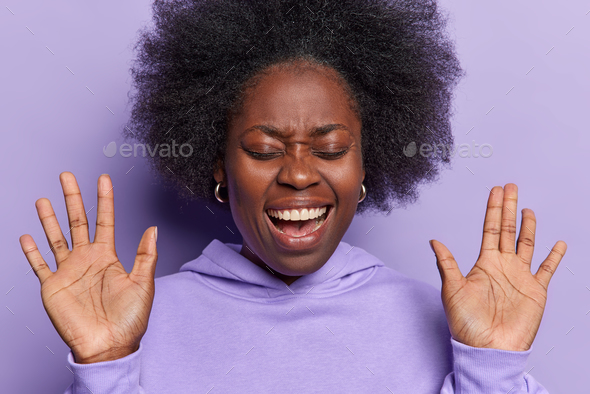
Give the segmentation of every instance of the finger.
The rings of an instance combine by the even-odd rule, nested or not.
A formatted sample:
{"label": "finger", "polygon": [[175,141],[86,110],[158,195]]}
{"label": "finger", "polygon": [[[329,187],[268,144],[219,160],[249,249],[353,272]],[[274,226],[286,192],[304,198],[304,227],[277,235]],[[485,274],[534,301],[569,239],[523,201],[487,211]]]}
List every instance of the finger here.
{"label": "finger", "polygon": [[485,218],[484,222],[482,244],[480,254],[487,250],[498,250],[499,246],[500,235],[504,192],[502,188],[498,186],[494,186],[490,192],[488,200]]}
{"label": "finger", "polygon": [[67,241],[64,236],[57,219],[51,204],[49,200],[45,198],[41,198],[35,202],[38,215],[47,238],[50,249],[55,257],[56,263],[58,267],[61,262],[66,259],[70,252]]}
{"label": "finger", "polygon": [[535,276],[539,283],[547,290],[549,283],[561,260],[565,254],[567,248],[567,244],[562,241],[558,241],[554,246],[551,251],[549,255],[543,262],[540,266]]}
{"label": "finger", "polygon": [[464,278],[451,252],[447,249],[445,245],[435,240],[430,240],[429,242],[437,260],[437,265],[443,284],[450,284],[461,281]]}
{"label": "finger", "polygon": [[114,237],[114,194],[112,182],[110,178],[107,174],[104,174],[99,177],[97,191],[98,195],[96,228],[94,242],[106,243],[114,245],[115,238]]}
{"label": "finger", "polygon": [[517,254],[524,263],[528,265],[529,271],[533,255],[535,242],[536,220],[534,212],[529,209],[522,209],[522,216],[521,225],[517,248]]}
{"label": "finger", "polygon": [[20,245],[25,255],[35,274],[38,278],[41,284],[42,285],[53,273],[49,268],[39,251],[33,239],[30,235],[26,234],[19,238]]}
{"label": "finger", "polygon": [[517,205],[518,189],[516,185],[511,183],[505,185],[504,189],[503,206],[502,210],[501,229],[499,248],[500,252],[505,253],[515,253],[516,229],[516,213]]}
{"label": "finger", "polygon": [[88,225],[87,218],[82,199],[81,193],[74,175],[70,172],[64,172],[60,174],[60,178],[65,200],[69,223],[69,229],[67,233],[71,231],[72,249],[78,246],[89,244]]}
{"label": "finger", "polygon": [[145,279],[153,279],[155,274],[155,269],[158,256],[157,255],[156,241],[157,239],[157,227],[154,226],[147,229],[144,233],[141,239],[131,274]]}

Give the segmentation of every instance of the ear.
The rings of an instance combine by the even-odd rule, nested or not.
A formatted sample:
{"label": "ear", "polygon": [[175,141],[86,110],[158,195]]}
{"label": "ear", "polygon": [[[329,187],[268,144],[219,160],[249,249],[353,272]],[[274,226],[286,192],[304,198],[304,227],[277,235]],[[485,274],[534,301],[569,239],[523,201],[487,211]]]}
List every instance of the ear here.
{"label": "ear", "polygon": [[214,173],[213,175],[216,182],[222,182],[222,187],[225,187],[226,181],[226,176],[223,162],[220,158],[218,160],[215,167]]}

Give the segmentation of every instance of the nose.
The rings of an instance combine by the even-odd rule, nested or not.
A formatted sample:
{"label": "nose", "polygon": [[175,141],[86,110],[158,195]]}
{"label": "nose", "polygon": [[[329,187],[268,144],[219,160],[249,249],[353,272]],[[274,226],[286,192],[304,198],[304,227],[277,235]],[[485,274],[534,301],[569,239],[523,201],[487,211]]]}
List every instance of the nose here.
{"label": "nose", "polygon": [[315,166],[315,161],[313,156],[309,153],[308,148],[304,145],[299,145],[289,150],[283,158],[281,168],[277,178],[278,183],[284,185],[288,185],[298,190],[302,190],[320,182],[321,177]]}

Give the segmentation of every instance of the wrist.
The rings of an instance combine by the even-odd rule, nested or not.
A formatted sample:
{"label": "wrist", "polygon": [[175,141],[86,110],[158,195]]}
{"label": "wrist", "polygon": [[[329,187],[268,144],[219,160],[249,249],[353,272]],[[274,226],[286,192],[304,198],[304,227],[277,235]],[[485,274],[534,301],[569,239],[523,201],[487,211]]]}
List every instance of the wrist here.
{"label": "wrist", "polygon": [[501,350],[510,351],[521,351],[519,352],[527,351],[531,348],[532,344],[521,340],[506,341],[492,340],[487,339],[483,338],[473,338],[471,341],[466,338],[458,338],[453,335],[452,334],[452,338],[456,341],[465,345],[476,348],[481,348]]}
{"label": "wrist", "polygon": [[111,361],[123,358],[137,351],[140,345],[136,345],[131,347],[125,347],[111,348],[105,351],[99,353],[91,354],[85,354],[82,352],[78,353],[72,350],[74,357],[74,361],[79,364],[87,364],[107,361]]}

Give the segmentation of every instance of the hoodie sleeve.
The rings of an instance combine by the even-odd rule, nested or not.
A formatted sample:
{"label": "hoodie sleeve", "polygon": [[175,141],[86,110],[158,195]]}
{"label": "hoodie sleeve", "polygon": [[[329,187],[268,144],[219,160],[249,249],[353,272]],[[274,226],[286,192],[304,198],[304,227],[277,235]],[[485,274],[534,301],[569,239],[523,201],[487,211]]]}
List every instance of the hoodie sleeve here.
{"label": "hoodie sleeve", "polygon": [[440,394],[470,394],[474,393],[483,394],[522,394],[526,393],[543,394],[549,394],[547,390],[530,375],[524,372],[527,360],[532,351],[532,347],[526,351],[508,351],[504,350],[472,347],[459,342],[451,338],[454,359],[453,372],[447,375],[443,383]]}
{"label": "hoodie sleeve", "polygon": [[66,389],[65,394],[142,394],[146,393],[140,385],[140,359],[142,351],[142,345],[141,342],[137,351],[125,357],[116,360],[85,364],[76,363],[71,350],[67,357],[67,362],[74,376],[72,384]]}

